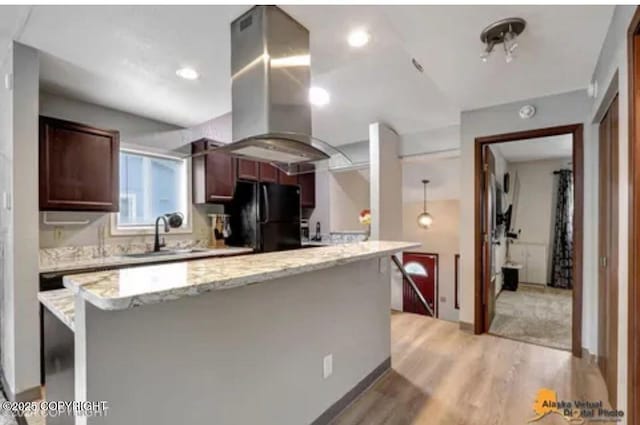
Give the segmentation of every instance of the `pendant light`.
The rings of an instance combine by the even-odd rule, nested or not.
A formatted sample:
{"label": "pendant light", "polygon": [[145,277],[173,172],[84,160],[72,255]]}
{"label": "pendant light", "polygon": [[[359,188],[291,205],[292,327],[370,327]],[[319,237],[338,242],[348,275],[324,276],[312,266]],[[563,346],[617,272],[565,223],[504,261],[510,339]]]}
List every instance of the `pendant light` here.
{"label": "pendant light", "polygon": [[430,180],[422,180],[423,186],[424,186],[423,211],[417,218],[418,225],[423,228],[428,229],[430,228],[433,222],[433,218],[427,211],[427,191],[426,187]]}

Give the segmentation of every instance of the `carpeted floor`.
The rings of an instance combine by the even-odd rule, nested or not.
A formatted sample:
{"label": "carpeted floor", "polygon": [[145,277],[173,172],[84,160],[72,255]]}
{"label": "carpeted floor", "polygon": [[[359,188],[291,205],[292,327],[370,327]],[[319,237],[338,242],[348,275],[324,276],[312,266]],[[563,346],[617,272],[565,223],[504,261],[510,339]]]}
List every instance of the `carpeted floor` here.
{"label": "carpeted floor", "polygon": [[496,313],[490,328],[490,333],[505,337],[546,346],[568,350],[571,350],[571,331],[572,291],[536,285],[520,284],[516,292],[503,290],[496,300]]}

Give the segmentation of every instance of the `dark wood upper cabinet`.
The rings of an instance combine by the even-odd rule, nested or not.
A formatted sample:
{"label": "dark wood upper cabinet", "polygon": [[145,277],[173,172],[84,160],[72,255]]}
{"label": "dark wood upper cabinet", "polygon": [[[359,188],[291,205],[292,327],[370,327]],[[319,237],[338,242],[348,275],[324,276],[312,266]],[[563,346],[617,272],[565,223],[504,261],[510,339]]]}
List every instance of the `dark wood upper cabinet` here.
{"label": "dark wood upper cabinet", "polygon": [[280,184],[287,185],[298,185],[298,177],[297,175],[293,175],[289,176],[284,172],[280,170],[278,170],[278,181]]}
{"label": "dark wood upper cabinet", "polygon": [[117,212],[119,208],[119,132],[93,128],[82,124],[40,116],[39,124],[39,197],[40,211],[94,211]]}
{"label": "dark wood upper cabinet", "polygon": [[298,175],[298,182],[300,186],[301,192],[301,206],[304,208],[315,208],[315,172],[311,173],[307,173]]}
{"label": "dark wood upper cabinet", "polygon": [[243,159],[238,159],[237,164],[237,175],[238,179],[249,180],[255,181],[259,180],[259,162]]}
{"label": "dark wood upper cabinet", "polygon": [[[225,203],[232,200],[235,187],[236,177],[236,161],[230,155],[219,153],[210,153],[193,157],[192,161],[193,187],[193,203]],[[192,143],[192,153],[198,153],[208,148],[218,146],[217,142],[207,139],[201,139]]]}
{"label": "dark wood upper cabinet", "polygon": [[270,164],[261,162],[259,165],[259,180],[263,182],[267,182],[278,183],[278,169]]}

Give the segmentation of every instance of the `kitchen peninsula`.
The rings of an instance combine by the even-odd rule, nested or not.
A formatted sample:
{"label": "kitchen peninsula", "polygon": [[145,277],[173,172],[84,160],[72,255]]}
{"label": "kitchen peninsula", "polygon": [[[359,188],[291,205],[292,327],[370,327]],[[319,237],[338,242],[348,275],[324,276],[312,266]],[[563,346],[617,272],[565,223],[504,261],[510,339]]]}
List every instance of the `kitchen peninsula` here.
{"label": "kitchen peninsula", "polygon": [[[76,418],[76,424],[105,424],[146,423],[155,425],[185,423],[238,424],[242,423],[281,424],[325,423],[369,384],[390,367],[390,255],[418,246],[408,242],[369,241],[357,243],[223,258],[216,258],[66,276],[63,284],[72,291],[75,308],[72,316],[75,348],[75,399],[108,401],[109,413],[106,417]],[[63,308],[64,302],[42,302],[49,309]],[[69,317],[68,305],[64,312],[51,311],[57,317]]]}

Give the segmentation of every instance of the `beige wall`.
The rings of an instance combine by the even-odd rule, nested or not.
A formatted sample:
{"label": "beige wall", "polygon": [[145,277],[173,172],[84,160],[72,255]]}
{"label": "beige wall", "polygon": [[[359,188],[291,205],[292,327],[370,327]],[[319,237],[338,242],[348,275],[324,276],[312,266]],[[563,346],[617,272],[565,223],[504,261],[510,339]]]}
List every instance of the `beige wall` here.
{"label": "beige wall", "polygon": [[370,207],[369,184],[369,168],[362,170],[357,170],[335,173],[330,173],[329,181],[330,201],[330,213],[331,231],[360,231],[364,229],[358,218],[360,211]]}
{"label": "beige wall", "polygon": [[422,246],[415,251],[420,251],[439,254],[439,317],[446,320],[457,321],[459,312],[455,307],[455,255],[459,253],[460,204],[459,200],[440,200],[428,202],[428,209],[434,220],[432,227],[428,230],[417,227],[416,218],[423,210],[423,202],[409,202],[404,204],[403,211],[403,239],[420,242]]}

